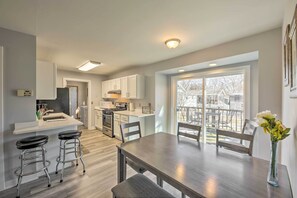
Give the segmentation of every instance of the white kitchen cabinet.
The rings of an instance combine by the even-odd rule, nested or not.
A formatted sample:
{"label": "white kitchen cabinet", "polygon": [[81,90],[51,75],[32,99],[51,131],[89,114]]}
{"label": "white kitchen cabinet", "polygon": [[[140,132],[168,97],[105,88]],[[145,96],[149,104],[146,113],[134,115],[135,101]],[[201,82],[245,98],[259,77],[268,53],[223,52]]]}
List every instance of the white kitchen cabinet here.
{"label": "white kitchen cabinet", "polygon": [[41,61],[37,61],[36,64],[36,99],[41,100],[55,100],[57,96],[56,80],[57,74],[57,66],[54,64],[49,62]]}
{"label": "white kitchen cabinet", "polygon": [[121,97],[124,98],[128,98],[128,77],[123,77],[120,79],[121,85]]}
{"label": "white kitchen cabinet", "polygon": [[109,86],[110,90],[120,90],[121,88],[121,79],[119,78],[117,79],[110,80],[110,88]]}
{"label": "white kitchen cabinet", "polygon": [[144,76],[140,75],[132,75],[130,76],[129,76],[121,78],[121,93],[123,98],[132,99],[143,99],[145,95],[145,87]]}
{"label": "white kitchen cabinet", "polygon": [[119,139],[120,141],[121,139],[121,134],[120,127],[121,121],[117,120],[114,120],[114,134],[115,138]]}
{"label": "white kitchen cabinet", "polygon": [[103,81],[102,84],[102,98],[111,98],[111,94],[108,94],[108,93],[111,89],[112,83],[111,85],[112,81],[110,80],[106,81]]}
{"label": "white kitchen cabinet", "polygon": [[[121,136],[120,125],[124,123],[128,123],[135,122],[139,121],[140,122],[140,126],[142,134],[142,136],[145,136],[144,131],[145,133],[145,119],[140,117],[134,116],[123,115],[115,113],[114,116],[114,135],[117,139],[122,140]],[[128,137],[128,140],[132,140],[136,138],[133,136],[130,137]],[[136,129],[131,127],[129,131],[133,131]]]}
{"label": "white kitchen cabinet", "polygon": [[102,130],[103,126],[102,111],[103,110],[95,109],[95,127],[100,130]]}
{"label": "white kitchen cabinet", "polygon": [[105,98],[113,98],[115,94],[108,94],[109,91],[121,90],[121,96],[122,98],[133,99],[143,99],[145,95],[145,87],[144,76],[136,74],[137,75],[133,75],[111,80],[105,81],[102,82],[102,97]]}

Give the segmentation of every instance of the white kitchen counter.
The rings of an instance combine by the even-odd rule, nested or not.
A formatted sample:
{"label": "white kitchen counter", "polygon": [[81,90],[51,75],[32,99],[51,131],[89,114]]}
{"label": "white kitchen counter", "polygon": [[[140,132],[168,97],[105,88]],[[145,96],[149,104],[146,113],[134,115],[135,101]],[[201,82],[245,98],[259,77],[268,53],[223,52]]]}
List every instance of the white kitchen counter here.
{"label": "white kitchen counter", "polygon": [[67,119],[65,120],[57,121],[53,121],[49,122],[41,120],[35,122],[21,123],[15,123],[15,129],[13,132],[13,134],[17,135],[18,134],[24,134],[29,133],[46,131],[56,129],[60,129],[74,126],[78,127],[77,126],[83,125],[83,123],[63,113],[52,113],[48,116],[44,116],[44,118],[49,117],[63,116]]}
{"label": "white kitchen counter", "polygon": [[154,116],[154,114],[144,114],[140,112],[134,111],[114,111],[114,114],[117,114],[130,116],[141,117],[145,117]]}

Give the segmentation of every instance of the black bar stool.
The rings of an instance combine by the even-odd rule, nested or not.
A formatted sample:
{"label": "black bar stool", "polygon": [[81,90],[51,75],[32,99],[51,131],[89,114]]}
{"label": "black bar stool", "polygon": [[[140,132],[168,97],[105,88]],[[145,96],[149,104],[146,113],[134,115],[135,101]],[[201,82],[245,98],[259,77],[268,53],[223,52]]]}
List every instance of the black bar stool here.
{"label": "black bar stool", "polygon": [[[44,146],[48,141],[48,136],[43,135],[40,135],[36,136],[31,136],[17,141],[16,143],[17,149],[21,150],[20,161],[21,159],[21,165],[20,167],[16,169],[15,173],[18,177],[17,190],[17,198],[21,197],[20,196],[20,187],[23,175],[24,176],[34,174],[39,172],[44,171],[48,179],[48,187],[52,186],[51,185],[51,182],[49,174],[48,169],[47,167],[50,165],[50,161],[46,160],[45,154],[46,152]],[[24,172],[26,167],[31,165],[35,165],[35,167],[37,163],[43,164],[41,168],[34,171],[28,172],[26,173]]]}
{"label": "black bar stool", "polygon": [[[60,182],[63,182],[63,178],[64,170],[65,163],[76,161],[76,166],[78,166],[78,160],[80,160],[83,166],[83,173],[85,173],[85,166],[84,162],[82,158],[83,155],[80,141],[81,131],[73,130],[68,131],[62,132],[58,134],[58,138],[60,139],[59,156],[58,158],[57,156],[56,174],[58,174],[58,167],[60,163],[64,163],[63,164],[61,172],[61,177]],[[73,153],[75,156],[68,160],[66,160],[66,155]]]}

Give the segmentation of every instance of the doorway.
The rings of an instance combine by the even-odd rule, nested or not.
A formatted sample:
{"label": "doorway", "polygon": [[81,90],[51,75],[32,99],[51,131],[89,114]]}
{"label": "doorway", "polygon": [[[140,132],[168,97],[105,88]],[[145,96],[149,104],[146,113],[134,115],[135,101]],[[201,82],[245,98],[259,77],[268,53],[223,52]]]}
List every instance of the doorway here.
{"label": "doorway", "polygon": [[70,115],[74,117],[75,118],[80,119],[89,130],[93,129],[92,124],[92,109],[91,104],[92,106],[91,97],[91,81],[89,80],[81,79],[67,78],[63,78],[63,87],[69,87],[70,95]]}
{"label": "doorway", "polygon": [[[245,67],[237,70],[223,70],[216,72],[206,72],[193,74],[191,77],[173,77],[172,79],[174,96],[172,104],[175,111],[174,116],[174,128],[176,129],[177,122],[185,122],[201,126],[202,130],[201,137],[201,141],[211,144],[216,144],[216,129],[222,129],[236,132],[240,132],[243,126],[244,120],[245,118],[249,117],[249,67]],[[228,139],[228,141],[235,141],[232,139]]]}

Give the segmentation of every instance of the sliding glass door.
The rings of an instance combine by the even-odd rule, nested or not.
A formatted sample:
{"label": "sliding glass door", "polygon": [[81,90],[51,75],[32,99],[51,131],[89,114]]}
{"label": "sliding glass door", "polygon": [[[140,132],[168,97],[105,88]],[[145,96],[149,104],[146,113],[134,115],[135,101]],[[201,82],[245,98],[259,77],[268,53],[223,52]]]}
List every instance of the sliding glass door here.
{"label": "sliding glass door", "polygon": [[[194,76],[190,78],[176,80],[176,100],[175,104],[176,113],[175,122],[183,122],[200,125],[202,128],[201,141],[212,144],[216,144],[216,129],[223,129],[236,132],[240,132],[244,123],[246,107],[245,102],[246,95],[245,88],[245,73],[239,71],[239,72],[212,74],[207,74],[197,77]],[[230,138],[229,141],[233,141]]]}

